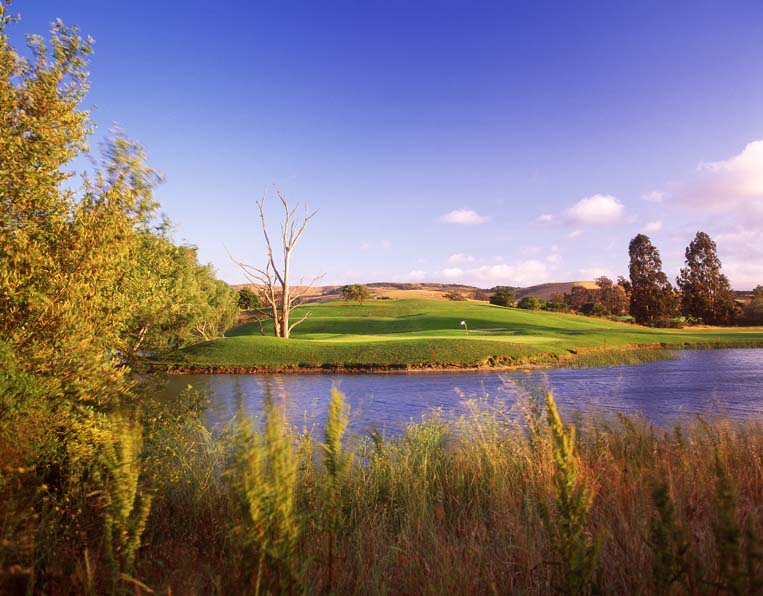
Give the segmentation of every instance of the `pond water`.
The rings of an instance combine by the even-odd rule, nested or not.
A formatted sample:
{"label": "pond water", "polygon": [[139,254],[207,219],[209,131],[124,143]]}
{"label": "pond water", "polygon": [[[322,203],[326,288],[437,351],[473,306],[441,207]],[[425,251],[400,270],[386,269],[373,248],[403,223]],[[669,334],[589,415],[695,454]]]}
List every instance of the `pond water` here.
{"label": "pond water", "polygon": [[481,399],[485,404],[511,407],[524,391],[541,395],[546,388],[552,390],[563,414],[577,412],[603,414],[618,412],[640,415],[660,426],[698,414],[708,418],[763,419],[763,349],[679,351],[677,359],[623,367],[495,372],[445,372],[441,373],[320,375],[311,374],[263,375],[190,375],[170,377],[165,390],[169,396],[176,395],[189,384],[211,396],[210,422],[227,421],[240,410],[255,416],[261,412],[264,396],[268,394],[283,404],[292,423],[300,428],[323,427],[332,385],[342,389],[351,408],[351,430],[362,433],[374,429],[394,435],[410,420],[418,421],[438,407],[446,415],[458,415],[468,410],[467,399]]}

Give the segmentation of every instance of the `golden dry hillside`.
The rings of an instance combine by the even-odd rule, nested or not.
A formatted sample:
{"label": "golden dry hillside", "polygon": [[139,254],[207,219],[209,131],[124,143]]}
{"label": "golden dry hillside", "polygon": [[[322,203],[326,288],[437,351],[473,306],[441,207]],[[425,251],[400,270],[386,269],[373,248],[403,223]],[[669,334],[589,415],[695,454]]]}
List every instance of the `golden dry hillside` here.
{"label": "golden dry hillside", "polygon": [[[367,284],[371,292],[372,298],[388,298],[403,299],[408,298],[446,300],[445,293],[450,292],[457,292],[469,299],[487,299],[491,293],[490,289],[483,289],[472,286],[453,284],[431,283],[414,283],[376,282]],[[520,299],[525,296],[537,296],[546,300],[556,293],[568,293],[574,285],[581,285],[587,288],[595,288],[596,284],[592,281],[572,281],[568,282],[552,282],[516,289],[516,297]],[[341,298],[341,286],[336,285],[312,287],[304,296],[305,302],[325,302]],[[237,289],[245,287],[254,288],[249,284],[240,284],[232,286]]]}

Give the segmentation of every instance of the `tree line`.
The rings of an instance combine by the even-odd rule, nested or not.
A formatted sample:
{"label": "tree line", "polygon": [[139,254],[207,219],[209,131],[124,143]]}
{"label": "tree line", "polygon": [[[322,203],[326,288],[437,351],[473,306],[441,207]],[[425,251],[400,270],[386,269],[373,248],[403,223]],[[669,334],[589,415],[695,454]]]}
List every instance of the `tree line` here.
{"label": "tree line", "polygon": [[[571,311],[590,316],[631,317],[636,323],[653,326],[675,326],[683,323],[721,325],[741,324],[754,325],[763,324],[763,286],[759,285],[753,290],[751,300],[743,306],[738,303],[726,275],[722,273],[716,244],[707,233],[699,231],[685,250],[685,263],[673,287],[664,271],[659,251],[645,234],[638,234],[629,242],[629,277],[619,276],[616,282],[605,276],[596,279],[594,288],[574,285],[568,293],[554,293],[548,301],[532,296],[526,296],[515,305],[521,308],[540,309],[562,312]],[[499,285],[490,300],[492,304],[513,305],[514,290]]]}
{"label": "tree line", "polygon": [[663,271],[659,250],[654,246],[648,236],[640,233],[630,241],[629,248],[629,310],[636,323],[659,326],[670,326],[675,317],[682,315],[689,323],[703,323],[717,325],[730,324],[736,321],[735,298],[728,279],[721,271],[721,262],[718,257],[716,244],[706,232],[699,231],[685,250],[685,264],[676,280],[676,288],[672,285]]}

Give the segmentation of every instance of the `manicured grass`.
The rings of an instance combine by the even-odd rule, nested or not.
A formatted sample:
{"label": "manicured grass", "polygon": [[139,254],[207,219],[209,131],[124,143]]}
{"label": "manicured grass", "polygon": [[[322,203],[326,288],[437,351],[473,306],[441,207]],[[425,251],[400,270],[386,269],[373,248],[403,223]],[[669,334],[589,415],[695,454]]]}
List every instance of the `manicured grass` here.
{"label": "manicured grass", "polygon": [[[261,335],[256,323],[235,328],[224,338],[192,346],[163,358],[163,362],[172,367],[184,369],[253,369],[272,370],[318,368],[429,368],[510,365],[607,365],[655,358],[655,349],[694,347],[763,347],[763,329],[728,328],[672,329],[654,329],[581,316],[505,308],[477,302],[450,302],[420,299],[368,301],[363,306],[340,301],[299,307],[293,314],[294,321],[308,310],[312,316],[295,329],[290,341]],[[467,321],[470,330],[467,336],[460,322]]]}

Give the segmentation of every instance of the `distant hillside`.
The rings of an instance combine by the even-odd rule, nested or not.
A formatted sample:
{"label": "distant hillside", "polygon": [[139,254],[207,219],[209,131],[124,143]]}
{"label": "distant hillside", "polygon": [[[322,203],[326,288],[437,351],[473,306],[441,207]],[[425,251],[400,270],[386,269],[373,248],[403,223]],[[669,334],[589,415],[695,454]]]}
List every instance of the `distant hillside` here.
{"label": "distant hillside", "polygon": [[[458,284],[428,283],[375,282],[366,284],[371,291],[371,299],[388,298],[424,298],[445,300],[444,294],[448,292],[457,292],[463,294],[466,298],[474,299],[476,294],[480,293],[487,298],[491,293],[491,289]],[[536,296],[548,300],[555,293],[568,293],[574,285],[581,285],[588,288],[596,288],[595,281],[573,281],[571,282],[551,282],[523,288],[516,288],[516,297],[520,299],[525,296]],[[331,286],[321,286],[310,289],[303,298],[307,302],[324,302],[339,299],[342,286],[333,285]],[[237,289],[251,286],[248,284],[241,284],[232,286]]]}
{"label": "distant hillside", "polygon": [[516,290],[516,297],[520,299],[526,296],[536,296],[545,300],[549,300],[554,293],[569,293],[573,286],[581,286],[592,289],[597,287],[595,281],[572,281],[570,282],[551,282],[528,287]]}

